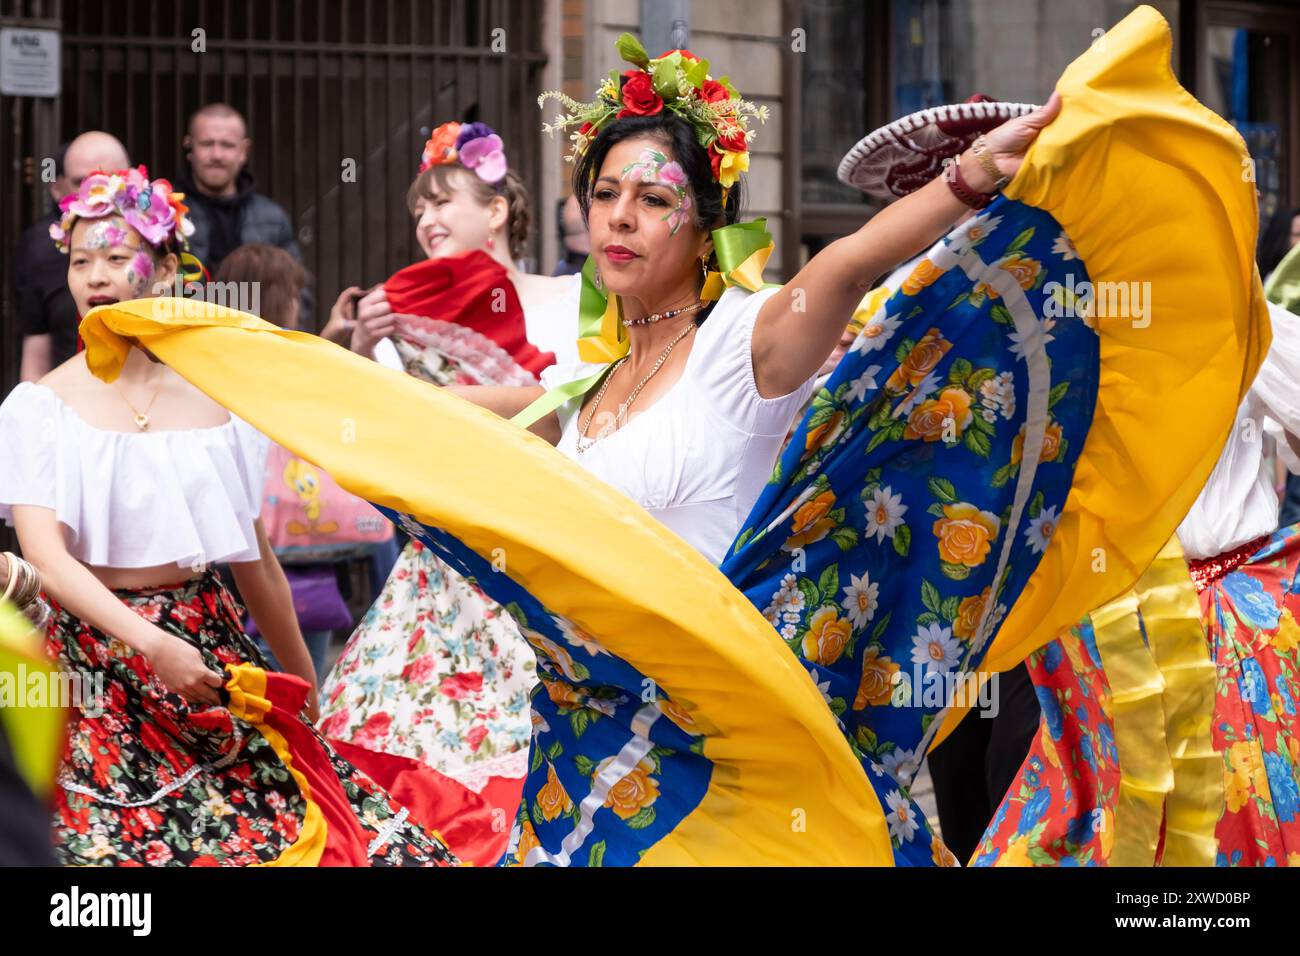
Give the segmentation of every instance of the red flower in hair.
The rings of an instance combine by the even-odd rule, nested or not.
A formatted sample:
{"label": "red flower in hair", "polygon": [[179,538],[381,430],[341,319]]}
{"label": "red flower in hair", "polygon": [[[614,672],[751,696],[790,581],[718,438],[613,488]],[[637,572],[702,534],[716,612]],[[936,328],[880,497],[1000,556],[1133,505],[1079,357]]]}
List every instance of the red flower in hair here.
{"label": "red flower in hair", "polygon": [[706,79],[702,84],[699,90],[699,94],[701,99],[706,102],[722,102],[729,99],[730,95],[726,89],[720,82],[710,79]]}
{"label": "red flower in hair", "polygon": [[655,92],[650,74],[640,70],[629,70],[624,73],[625,82],[622,88],[622,100],[624,108],[617,114],[620,119],[629,116],[647,116],[659,114],[663,108],[663,99]]}

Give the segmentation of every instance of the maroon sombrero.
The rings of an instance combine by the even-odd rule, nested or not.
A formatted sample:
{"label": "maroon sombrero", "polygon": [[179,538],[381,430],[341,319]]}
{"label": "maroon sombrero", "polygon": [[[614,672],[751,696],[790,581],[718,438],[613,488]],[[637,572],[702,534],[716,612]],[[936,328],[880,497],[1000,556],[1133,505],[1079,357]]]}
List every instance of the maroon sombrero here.
{"label": "maroon sombrero", "polygon": [[877,198],[892,200],[909,194],[940,174],[945,160],[958,155],[973,143],[978,134],[992,130],[1006,120],[1038,110],[1037,105],[997,101],[981,94],[975,94],[963,103],[930,107],[905,116],[873,131],[851,148],[838,167],[838,179]]}

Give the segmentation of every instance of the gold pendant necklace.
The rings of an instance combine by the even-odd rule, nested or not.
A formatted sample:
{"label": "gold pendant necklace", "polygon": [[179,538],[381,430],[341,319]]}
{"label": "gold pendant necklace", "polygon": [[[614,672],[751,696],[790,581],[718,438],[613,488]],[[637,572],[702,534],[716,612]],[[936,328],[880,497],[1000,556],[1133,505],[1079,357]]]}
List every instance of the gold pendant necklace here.
{"label": "gold pendant necklace", "polygon": [[137,409],[131,403],[118,383],[113,383],[125,403],[134,415],[134,421],[138,429],[143,432],[148,430],[150,421],[147,413],[156,399],[162,387],[161,381],[155,389],[143,411]]}

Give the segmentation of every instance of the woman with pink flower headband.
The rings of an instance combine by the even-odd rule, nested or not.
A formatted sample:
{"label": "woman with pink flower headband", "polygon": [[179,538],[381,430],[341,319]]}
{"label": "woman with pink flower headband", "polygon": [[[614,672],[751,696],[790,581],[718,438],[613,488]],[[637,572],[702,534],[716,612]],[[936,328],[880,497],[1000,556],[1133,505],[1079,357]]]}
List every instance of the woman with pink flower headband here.
{"label": "woman with pink flower headband", "polygon": [[[172,371],[134,348],[113,383],[94,377],[83,351],[34,383],[21,383],[0,406],[0,430],[19,453],[0,460],[0,516],[16,528],[26,561],[35,567],[53,613],[46,627],[47,648],[65,670],[88,676],[96,694],[78,701],[71,718],[53,807],[52,838],[60,862],[75,865],[247,865],[277,861],[308,828],[309,802],[271,740],[223,705],[223,667],[244,664],[269,669],[241,626],[241,611],[213,568],[227,562],[245,602],[280,662],[310,686],[305,713],[315,716],[314,672],[295,618],[289,589],[258,516],[267,439]],[[68,285],[81,315],[98,305],[169,294],[191,229],[180,193],[140,168],[91,174],[61,205],[63,218],[50,232],[68,257]],[[443,844],[403,817],[380,788],[342,760],[325,751],[361,829],[397,833],[375,850],[374,863],[429,864],[453,860]]]}
{"label": "woman with pink flower headband", "polygon": [[[404,270],[361,300],[352,348],[435,384],[532,385],[557,353],[576,361],[579,276],[551,277],[526,274],[517,268],[529,224],[528,197],[520,180],[509,168],[500,137],[484,123],[451,123],[436,128],[423,151],[419,174],[407,193],[419,244],[428,259]],[[504,610],[415,541],[405,547],[378,600],[361,623],[322,686],[322,732],[329,737],[370,751],[416,758],[473,789],[512,817],[527,766],[530,731],[528,696],[535,682],[534,655]],[[512,291],[520,306],[498,317],[491,298],[441,295],[443,277],[455,274],[460,290],[481,282],[485,291]]]}

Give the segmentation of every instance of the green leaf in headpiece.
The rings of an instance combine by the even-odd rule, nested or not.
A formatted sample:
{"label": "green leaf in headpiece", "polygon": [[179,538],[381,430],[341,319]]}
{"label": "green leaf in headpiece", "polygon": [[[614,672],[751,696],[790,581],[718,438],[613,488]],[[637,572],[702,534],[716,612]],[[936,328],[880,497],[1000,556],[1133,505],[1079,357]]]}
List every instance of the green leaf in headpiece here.
{"label": "green leaf in headpiece", "polygon": [[707,77],[709,65],[709,61],[701,59],[688,67],[685,74],[688,82],[694,87],[699,88]]}
{"label": "green leaf in headpiece", "polygon": [[616,48],[621,57],[626,61],[644,69],[648,66],[649,62],[648,54],[638,39],[631,34],[625,32],[619,36],[616,42]]}
{"label": "green leaf in headpiece", "polygon": [[654,64],[653,73],[653,83],[656,93],[665,100],[669,101],[676,99],[678,95],[677,64],[680,60],[680,54],[675,53],[658,61]]}

